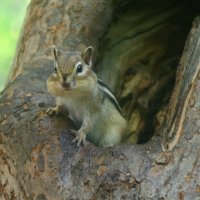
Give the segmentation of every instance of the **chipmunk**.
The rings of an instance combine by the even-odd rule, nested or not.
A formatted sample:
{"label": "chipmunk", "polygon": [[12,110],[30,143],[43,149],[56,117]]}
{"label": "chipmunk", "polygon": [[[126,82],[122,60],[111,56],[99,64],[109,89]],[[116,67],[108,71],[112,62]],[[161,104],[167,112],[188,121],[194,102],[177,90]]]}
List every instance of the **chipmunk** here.
{"label": "chipmunk", "polygon": [[59,113],[63,107],[67,108],[70,117],[77,127],[81,128],[77,131],[72,131],[75,135],[75,140],[79,146],[82,142],[84,144],[86,138],[93,143],[99,146],[111,146],[120,144],[127,133],[127,123],[124,117],[122,116],[120,107],[115,97],[110,90],[97,76],[92,70],[92,62],[93,48],[90,46],[86,48],[83,52],[63,52],[59,50],[54,46],[53,51],[55,60],[54,63],[54,71],[47,80],[47,86],[49,93],[56,97],[56,106],[48,109],[46,112],[50,115]]}

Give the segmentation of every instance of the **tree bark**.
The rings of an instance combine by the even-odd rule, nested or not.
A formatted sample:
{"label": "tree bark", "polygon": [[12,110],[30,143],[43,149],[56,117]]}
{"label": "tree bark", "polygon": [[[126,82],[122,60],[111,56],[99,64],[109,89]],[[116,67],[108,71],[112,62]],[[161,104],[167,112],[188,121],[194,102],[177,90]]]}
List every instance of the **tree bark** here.
{"label": "tree bark", "polygon": [[[175,84],[167,111],[167,119],[163,127],[163,138],[159,135],[155,135],[148,143],[140,145],[133,145],[125,144],[110,148],[97,147],[89,142],[83,147],[78,147],[72,142],[73,137],[67,130],[73,127],[73,123],[65,116],[50,117],[45,114],[45,110],[54,104],[54,99],[48,93],[46,87],[46,80],[53,70],[53,64],[51,50],[54,43],[65,50],[80,49],[88,45],[93,45],[96,50],[95,58],[98,67],[99,75],[106,79],[114,71],[118,74],[111,82],[111,86],[123,100],[124,87],[119,93],[118,90],[126,81],[123,75],[128,67],[112,67],[105,69],[108,58],[102,54],[98,55],[97,50],[104,48],[100,45],[103,38],[110,38],[108,29],[120,6],[126,6],[126,1],[113,2],[108,0],[57,1],[46,1],[33,0],[29,6],[26,18],[17,49],[9,81],[1,95],[0,107],[0,199],[34,199],[38,200],[51,199],[61,200],[68,199],[174,199],[200,199],[200,179],[199,174],[200,162],[199,158],[200,146],[200,123],[199,119],[200,97],[200,77],[199,73],[200,59],[200,18],[196,18],[187,40],[182,57],[177,71]],[[125,112],[127,103],[133,101],[129,99],[124,104]],[[169,53],[166,61],[173,55]],[[155,7],[155,17],[158,13]],[[135,5],[138,9],[141,5]],[[130,113],[129,119],[133,118]],[[169,77],[173,76],[169,72]],[[116,79],[120,79],[119,84]]]}

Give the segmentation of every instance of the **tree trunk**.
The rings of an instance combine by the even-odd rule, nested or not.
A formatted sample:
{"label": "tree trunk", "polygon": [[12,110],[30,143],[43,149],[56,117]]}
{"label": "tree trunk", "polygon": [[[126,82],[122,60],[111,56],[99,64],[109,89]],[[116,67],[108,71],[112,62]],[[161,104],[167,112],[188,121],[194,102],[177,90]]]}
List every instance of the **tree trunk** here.
{"label": "tree trunk", "polygon": [[[192,22],[199,11],[199,3],[195,1],[166,1],[156,2],[152,0],[144,0],[136,2],[129,1],[93,0],[70,0],[66,1],[32,0],[29,6],[7,86],[0,97],[0,199],[34,199],[38,200],[93,199],[200,199],[200,162],[199,158],[200,146],[200,122],[199,118],[200,100],[200,77],[199,73],[200,61],[200,18],[196,18],[190,31],[178,69],[176,67]],[[73,136],[67,131],[74,126],[71,121],[65,116],[50,117],[45,114],[45,110],[54,104],[54,98],[48,94],[46,87],[46,80],[53,70],[52,47],[55,44],[65,50],[79,50],[86,46],[91,45],[95,48],[95,69],[98,74],[113,90],[119,98],[125,114],[129,122],[130,136],[127,143],[146,142],[145,144],[124,144],[114,147],[105,148],[99,147],[87,142],[85,146],[78,147],[72,142]]]}

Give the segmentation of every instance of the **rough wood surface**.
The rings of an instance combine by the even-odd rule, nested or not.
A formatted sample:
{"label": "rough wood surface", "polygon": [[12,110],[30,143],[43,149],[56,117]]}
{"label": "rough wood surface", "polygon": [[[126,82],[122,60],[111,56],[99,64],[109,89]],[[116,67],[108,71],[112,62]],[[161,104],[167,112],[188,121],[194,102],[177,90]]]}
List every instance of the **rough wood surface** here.
{"label": "rough wood surface", "polygon": [[[188,110],[195,106],[196,100],[195,93],[196,95],[197,80],[199,79],[200,61],[200,56],[199,58],[200,52],[199,39],[200,31],[198,22],[199,18],[194,22],[190,35],[185,47],[182,58],[179,65],[177,73],[175,86],[171,97],[169,105],[167,118],[163,132],[164,137],[163,138],[163,145],[164,149],[171,151],[178,142],[181,137],[182,133],[185,128],[184,126],[184,122],[186,118],[187,109]],[[188,124],[188,126],[196,127],[192,124]],[[189,131],[187,136],[191,135],[191,132]],[[197,131],[200,129],[197,127]],[[196,120],[193,121],[196,123]]]}
{"label": "rough wood surface", "polygon": [[101,44],[100,49],[102,53],[99,59],[96,67],[99,75],[113,90],[117,95],[123,108],[126,117],[129,121],[129,128],[131,135],[128,142],[134,142],[135,138],[139,135],[139,142],[145,142],[154,135],[155,130],[159,130],[166,112],[166,106],[170,98],[172,89],[174,84],[175,75],[178,63],[190,28],[196,12],[192,7],[192,3],[187,1],[180,2],[178,1],[162,1],[159,5],[152,1],[146,1],[129,1],[124,6],[120,6],[115,13],[115,19],[104,38]]}
{"label": "rough wood surface", "polygon": [[[4,200],[11,199],[62,200],[67,199],[103,199],[193,199],[197,200],[200,196],[200,162],[199,158],[200,146],[199,132],[200,128],[199,114],[200,104],[199,58],[200,44],[200,18],[196,19],[190,32],[177,74],[176,86],[172,98],[169,108],[170,114],[166,126],[171,128],[171,116],[176,127],[181,115],[181,134],[173,151],[162,151],[160,136],[154,136],[150,142],[144,145],[122,145],[110,148],[99,148],[88,142],[86,146],[78,148],[72,141],[73,136],[66,131],[74,125],[65,116],[49,117],[43,112],[55,102],[47,92],[45,82],[52,70],[53,66],[51,51],[52,44],[56,44],[68,49],[80,48],[90,43],[97,48],[100,41],[108,27],[113,10],[113,3],[107,0],[57,1],[39,1],[34,0],[29,7],[28,14],[24,26],[14,62],[10,80],[6,88],[1,94],[0,107],[0,198]],[[181,101],[172,101],[177,92]],[[164,131],[166,142],[168,142],[168,131]],[[173,137],[178,132],[174,129]],[[182,81],[179,81],[180,76]]]}

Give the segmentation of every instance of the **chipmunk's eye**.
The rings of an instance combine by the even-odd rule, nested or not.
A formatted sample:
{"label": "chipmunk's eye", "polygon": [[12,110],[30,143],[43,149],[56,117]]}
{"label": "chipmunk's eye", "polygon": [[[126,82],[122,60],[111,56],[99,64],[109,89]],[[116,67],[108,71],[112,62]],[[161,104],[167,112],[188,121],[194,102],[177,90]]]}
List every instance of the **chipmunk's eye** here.
{"label": "chipmunk's eye", "polygon": [[83,69],[83,65],[82,64],[78,64],[76,69],[76,73],[81,73]]}

